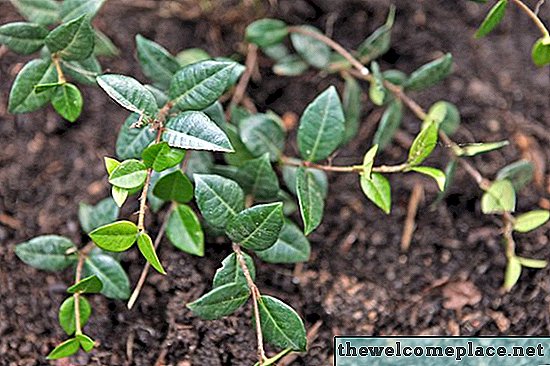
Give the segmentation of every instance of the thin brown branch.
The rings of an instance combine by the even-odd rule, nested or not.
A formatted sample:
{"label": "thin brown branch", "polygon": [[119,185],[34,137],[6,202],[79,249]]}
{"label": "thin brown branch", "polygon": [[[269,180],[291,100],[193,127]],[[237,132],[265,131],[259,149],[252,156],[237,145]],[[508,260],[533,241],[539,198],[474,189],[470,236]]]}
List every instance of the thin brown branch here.
{"label": "thin brown branch", "polygon": [[[300,167],[305,167],[310,168],[317,169],[329,172],[346,173],[360,173],[364,170],[362,165],[342,166],[327,165],[319,164],[307,161],[298,160],[298,159],[285,156],[280,156],[280,162],[285,165]],[[401,164],[391,166],[387,165],[376,166],[372,168],[372,172],[385,173],[396,173],[405,171],[409,166],[406,162]]]}
{"label": "thin brown branch", "polygon": [[58,83],[62,84],[66,82],[66,79],[62,70],[61,66],[60,62],[61,63],[60,57],[56,54],[52,54],[51,59],[55,67],[58,77]]}
{"label": "thin brown branch", "polygon": [[[77,251],[78,259],[75,272],[75,284],[81,281],[82,275],[83,266],[89,252],[94,246],[93,244],[89,244],[82,248],[81,250]],[[80,305],[79,301],[80,297],[80,293],[76,291],[73,295],[74,303],[75,326],[76,332],[75,330],[76,335],[82,334],[82,330],[80,314]]]}
{"label": "thin brown branch", "polygon": [[423,199],[424,193],[423,185],[418,182],[414,186],[412,192],[410,196],[403,232],[401,239],[401,250],[404,252],[408,251],[411,243],[414,231],[416,227],[415,220],[421,200]]}
{"label": "thin brown branch", "polygon": [[515,219],[509,212],[505,212],[503,215],[504,228],[503,229],[503,235],[505,243],[505,248],[506,256],[508,259],[512,258],[516,256],[515,251],[515,241],[513,237],[513,228]]}
{"label": "thin brown branch", "polygon": [[548,30],[544,24],[538,16],[536,12],[534,12],[524,3],[520,0],[512,0],[527,16],[531,18],[532,22],[533,21],[544,37],[549,37],[550,35],[549,31]]}
{"label": "thin brown branch", "polygon": [[236,87],[231,100],[229,104],[229,108],[227,110],[227,118],[229,119],[233,108],[241,103],[245,94],[246,90],[251,78],[255,68],[257,64],[257,54],[258,48],[255,44],[249,43],[248,48],[245,64],[245,70],[238,83]]}

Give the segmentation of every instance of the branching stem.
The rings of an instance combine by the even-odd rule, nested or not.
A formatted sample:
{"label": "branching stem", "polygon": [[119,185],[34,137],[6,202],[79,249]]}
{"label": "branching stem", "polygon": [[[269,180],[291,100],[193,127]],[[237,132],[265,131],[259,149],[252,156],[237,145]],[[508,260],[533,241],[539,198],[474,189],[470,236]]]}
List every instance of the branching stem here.
{"label": "branching stem", "polygon": [[55,66],[58,77],[58,83],[62,84],[66,83],[66,79],[62,69],[61,66],[61,60],[58,54],[52,54],[51,58],[52,62],[54,65]]}

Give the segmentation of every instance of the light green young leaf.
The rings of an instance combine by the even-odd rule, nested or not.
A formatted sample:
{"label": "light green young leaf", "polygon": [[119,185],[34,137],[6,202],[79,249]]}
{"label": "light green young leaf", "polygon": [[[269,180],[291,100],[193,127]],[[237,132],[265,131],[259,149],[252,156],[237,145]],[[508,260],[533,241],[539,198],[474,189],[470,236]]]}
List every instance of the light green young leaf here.
{"label": "light green young leaf", "polygon": [[61,17],[63,22],[67,22],[74,19],[85,15],[89,16],[90,19],[94,17],[101,7],[106,0],[64,0],[61,6]]}
{"label": "light green young leaf", "polygon": [[491,9],[482,23],[478,29],[475,35],[476,38],[480,38],[486,35],[492,31],[502,20],[505,14],[506,8],[509,0],[499,0]]}
{"label": "light green young leaf", "polygon": [[159,142],[161,143],[154,144],[145,149],[142,154],[142,159],[146,167],[151,168],[155,171],[160,172],[175,166],[179,164],[185,158],[185,150],[171,147],[165,142]]}
{"label": "light green young leaf", "polygon": [[358,82],[355,78],[346,74],[345,79],[345,85],[343,97],[343,109],[345,117],[345,127],[344,136],[342,144],[349,142],[357,133],[359,126],[361,114],[362,106],[361,96],[362,92]]}
{"label": "light green young leaf", "polygon": [[499,180],[505,179],[510,181],[514,187],[515,191],[518,192],[524,187],[531,182],[534,176],[534,166],[532,162],[525,160],[520,160],[501,168],[497,174],[496,179]]}
{"label": "light green young leaf", "polygon": [[204,234],[199,220],[191,208],[186,205],[178,205],[171,214],[168,222],[167,231],[167,235],[171,243],[179,249],[185,252],[193,255],[202,256],[204,255]]}
{"label": "light green young leaf", "polygon": [[65,341],[58,345],[48,354],[47,359],[50,360],[58,359],[68,357],[79,351],[80,345],[79,341],[75,338],[72,338]]}
{"label": "light green young leaf", "polygon": [[112,99],[125,108],[140,115],[145,115],[150,118],[154,117],[158,111],[156,100],[153,94],[138,81],[128,76],[112,74],[107,74],[97,77],[97,83]]}
{"label": "light green young leaf", "polygon": [[138,235],[137,240],[138,248],[144,257],[158,272],[162,274],[166,274],[166,273],[156,253],[151,237],[145,232],[142,232]]}
{"label": "light green young leaf", "polygon": [[403,114],[403,110],[402,103],[396,99],[389,103],[389,104],[382,116],[378,127],[373,139],[373,144],[378,145],[381,150],[388,146],[401,123]]}
{"label": "light green young leaf", "polygon": [[173,76],[180,68],[180,66],[176,59],[163,47],[155,42],[148,39],[138,34],[136,36],[137,56],[141,66],[144,75],[156,83],[165,88],[169,86]]}
{"label": "light green young leaf", "polygon": [[15,23],[10,23],[0,26],[0,44],[4,44],[11,50],[20,54],[27,55],[37,51],[44,45],[44,41],[49,32],[47,29],[40,25],[31,23],[19,22],[13,22]]}
{"label": "light green young leaf", "polygon": [[143,150],[153,142],[155,138],[155,132],[147,126],[139,128],[135,127],[131,127],[139,120],[139,114],[131,114],[125,121],[120,130],[116,143],[116,155],[121,159],[138,159],[141,157]]}
{"label": "light green young leaf", "polygon": [[535,64],[540,67],[550,64],[550,36],[546,36],[546,37],[538,39],[534,45],[532,49],[532,59]]}
{"label": "light green young leaf", "polygon": [[248,299],[250,295],[250,291],[246,285],[238,283],[230,283],[215,288],[198,299],[191,303],[187,304],[187,307],[194,313],[202,318],[209,320],[220,318],[231,314],[244,304]]}
{"label": "light green young leaf", "polygon": [[416,167],[412,167],[411,170],[419,173],[423,174],[432,178],[436,181],[438,187],[442,192],[445,188],[446,178],[444,172],[438,169],[432,167],[418,166]]}
{"label": "light green young leaf", "polygon": [[10,0],[11,2],[23,16],[31,22],[43,25],[50,25],[55,23],[59,18],[59,3],[54,0]]}
{"label": "light green young leaf", "polygon": [[302,58],[294,54],[290,54],[276,61],[278,62],[273,66],[273,70],[274,74],[281,76],[298,76],[304,73],[308,68],[308,63],[304,62]]}
{"label": "light green young leaf", "polygon": [[442,130],[448,135],[452,135],[458,129],[460,122],[460,114],[456,106],[450,102],[444,101],[438,101],[430,107],[427,120],[430,119],[435,120],[441,130]]}
{"label": "light green young leaf", "polygon": [[89,352],[94,348],[95,344],[94,340],[88,336],[84,334],[78,334],[80,335],[76,335],[76,339],[79,341],[80,345],[85,352]]}
{"label": "light green young leaf", "polygon": [[[222,261],[222,267],[218,268],[213,279],[213,287],[216,288],[228,284],[234,283],[247,285],[247,281],[243,272],[236,254],[232,253]],[[256,272],[253,259],[246,253],[242,252],[243,257],[249,271],[252,280],[255,280]]]}
{"label": "light green young leaf", "polygon": [[376,105],[381,106],[387,101],[388,97],[388,93],[384,85],[384,80],[378,64],[375,60],[371,64],[371,70],[373,78],[370,84],[369,93],[369,97],[372,102]]}
{"label": "light green young leaf", "polygon": [[245,118],[239,122],[239,131],[241,140],[245,146],[254,157],[259,157],[268,152],[271,161],[276,161],[281,154],[285,143],[285,132],[280,122],[274,116],[267,114],[256,114]]}
{"label": "light green young leaf", "polygon": [[245,37],[248,42],[253,43],[261,47],[266,47],[275,45],[281,43],[288,34],[288,29],[286,24],[282,20],[265,18],[253,22],[247,26],[245,33]]}
{"label": "light green young leaf", "polygon": [[122,206],[126,200],[130,192],[126,189],[117,187],[118,186],[112,186],[111,189],[111,194],[114,201],[118,207],[122,207]]}
{"label": "light green young leaf", "polygon": [[305,262],[309,260],[311,250],[309,241],[298,227],[288,219],[285,219],[283,227],[275,244],[266,250],[256,251],[256,255],[265,262],[272,263],[292,263]]}
{"label": "light green young leaf", "polygon": [[281,202],[257,205],[247,209],[239,213],[232,219],[229,222],[226,229],[226,233],[232,241],[239,244],[245,248],[252,250],[265,250],[274,244],[278,237],[283,225],[283,215],[282,208],[283,206]]}
{"label": "light green young leaf", "polygon": [[207,107],[216,101],[223,94],[227,87],[232,73],[237,64],[234,62],[223,62],[210,60],[206,60],[185,66],[175,74],[171,82],[169,94],[170,99],[174,101],[176,107],[182,110],[201,110]]}
{"label": "light green young leaf", "polygon": [[452,66],[452,55],[448,53],[444,55],[444,56],[424,65],[412,73],[405,84],[405,88],[408,90],[420,90],[435,85],[445,78],[450,74]]}
{"label": "light green young leaf", "polygon": [[513,185],[507,180],[496,180],[482,196],[481,207],[483,213],[487,214],[507,212],[512,212],[515,210],[516,196]]}
{"label": "light green young leaf", "polygon": [[363,175],[360,176],[360,184],[363,191],[366,196],[377,206],[381,209],[387,214],[389,214],[391,210],[391,189],[389,181],[382,174],[376,173],[372,173],[370,180],[367,176]]}
{"label": "light green young leaf", "polygon": [[549,263],[545,260],[541,260],[528,258],[520,257],[516,257],[516,258],[520,263],[523,267],[531,268],[536,269],[540,269],[545,268],[548,264]]}
{"label": "light green young leaf", "polygon": [[[297,33],[291,33],[290,38],[293,46],[298,53],[306,62],[315,67],[321,69],[327,66],[330,60],[330,48],[324,43],[308,35]],[[322,32],[313,26],[304,25],[297,27],[308,31],[322,34]]]}
{"label": "light green young leaf", "polygon": [[509,145],[509,142],[506,140],[503,141],[486,143],[474,143],[462,145],[460,147],[457,151],[457,156],[475,156],[479,154],[485,153],[496,150]]}
{"label": "light green young leaf", "polygon": [[244,209],[244,193],[237,183],[229,179],[217,175],[195,174],[194,178],[196,186],[195,189],[195,197],[201,213],[208,224],[214,227],[223,229],[231,219]]}
{"label": "light green young leaf", "polygon": [[183,112],[172,118],[167,122],[165,131],[163,134],[163,140],[167,142],[170,146],[193,150],[202,150],[226,152],[232,152],[233,148],[228,138],[221,128],[216,125],[204,112],[189,111]]}
{"label": "light green young leaf", "polygon": [[45,42],[50,52],[57,54],[64,60],[84,60],[91,56],[94,48],[94,33],[90,23],[90,18],[83,14],[82,16],[62,24],[49,33],[45,40]]}
{"label": "light green young leaf", "polygon": [[175,171],[162,176],[156,183],[153,189],[153,194],[160,199],[167,201],[174,201],[180,203],[186,203],[192,200],[193,196],[193,187],[188,177],[180,170],[175,170]]}
{"label": "light green young leaf", "polygon": [[537,228],[545,224],[550,218],[550,211],[544,210],[535,210],[519,215],[516,219],[514,226],[514,230],[523,233],[528,232]]}
{"label": "light green young leaf", "polygon": [[324,197],[323,190],[319,185],[313,173],[300,166],[297,171],[296,176],[296,187],[300,211],[304,225],[304,231],[305,235],[308,235],[318,227],[322,220],[324,208]]}
{"label": "light green young leaf", "polygon": [[374,163],[374,159],[377,153],[378,149],[378,145],[373,145],[367,152],[364,156],[362,168],[362,174],[366,176],[366,177],[370,179],[372,170]]}
{"label": "light green young leaf", "polygon": [[265,152],[265,154],[255,159],[245,161],[238,169],[236,180],[246,193],[253,195],[256,198],[260,200],[266,200],[275,198],[279,191],[278,179],[276,174],[271,165],[269,158],[269,154]]}
{"label": "light green young leaf", "polygon": [[101,292],[104,296],[115,299],[127,299],[130,295],[130,287],[128,278],[124,270],[118,262],[111,256],[100,252],[96,252],[88,256],[85,261],[83,269],[86,276],[95,275],[99,278],[103,285],[103,288]]}
{"label": "light green young leaf", "polygon": [[[296,185],[297,180],[296,176],[298,171],[298,167],[287,165],[282,166],[283,179],[288,189],[291,193],[297,196],[297,192]],[[326,198],[328,191],[328,178],[325,172],[321,170],[312,168],[307,168],[306,171],[310,172],[313,176],[320,191],[323,198]]]}
{"label": "light green young leaf", "polygon": [[375,59],[384,54],[389,50],[391,43],[391,32],[395,17],[395,6],[391,5],[387,17],[386,23],[377,29],[364,41],[361,44],[358,48],[357,52],[363,62],[367,62]]}
{"label": "light green young leaf", "polygon": [[113,222],[117,219],[119,212],[118,208],[112,198],[105,198],[94,206],[81,202],[79,204],[79,208],[78,215],[81,226],[84,232],[88,233],[101,226]]}
{"label": "light green young leaf", "polygon": [[522,268],[521,264],[517,257],[513,256],[515,257],[508,258],[507,266],[506,266],[504,282],[503,286],[506,291],[509,291],[516,284],[520,277]]}
{"label": "light green young leaf", "polygon": [[44,235],[32,239],[26,242],[19,244],[15,247],[15,253],[22,261],[31,266],[39,269],[51,271],[61,270],[77,262],[76,254],[65,254],[70,250],[76,249],[74,244],[67,238],[55,235]]}
{"label": "light green young leaf", "polygon": [[79,90],[75,85],[69,83],[65,83],[56,89],[52,97],[51,102],[55,110],[64,118],[70,122],[74,122],[79,117],[82,110],[83,101],[82,96]]}
{"label": "light green young leaf", "polygon": [[57,81],[57,74],[53,65],[50,60],[35,59],[26,64],[17,75],[10,91],[8,106],[8,111],[14,114],[32,112],[42,107],[49,102],[54,89],[50,89],[39,93],[35,90],[35,85],[53,83]]}
{"label": "light green young leaf", "polygon": [[[75,314],[75,304],[74,297],[72,296],[65,300],[62,304],[59,309],[58,317],[59,323],[68,336],[74,334],[76,329]],[[81,327],[83,327],[88,321],[91,314],[91,307],[88,301],[83,296],[79,296],[79,310]]]}
{"label": "light green young leaf", "polygon": [[103,287],[102,283],[97,276],[93,275],[80,280],[78,283],[74,284],[67,289],[67,293],[99,293]]}
{"label": "light green young leaf", "polygon": [[130,248],[136,241],[138,234],[138,228],[133,222],[127,221],[118,221],[113,223],[102,226],[89,233],[90,238],[102,249],[114,252],[121,252]]}
{"label": "light green young leaf", "polygon": [[62,71],[74,81],[86,85],[96,85],[96,77],[100,75],[102,72],[101,66],[98,61],[96,57],[92,55],[92,56],[86,59],[77,61],[69,61],[63,60],[61,64]]}
{"label": "light green young leaf", "polygon": [[201,61],[207,60],[211,58],[211,57],[207,52],[202,49],[198,48],[190,48],[180,52],[176,55],[176,59],[181,67],[185,66]]}
{"label": "light green young leaf", "polygon": [[114,57],[119,55],[120,51],[117,46],[113,43],[109,37],[102,32],[97,29],[94,29],[95,37],[95,45],[93,53],[94,56]]}
{"label": "light green young leaf", "polygon": [[409,165],[414,166],[419,164],[423,162],[431,153],[434,149],[437,144],[438,132],[438,125],[432,121],[422,129],[413,142],[409,151],[409,155],[407,161]]}
{"label": "light green young leaf", "polygon": [[277,347],[284,348],[292,348],[292,350],[302,352],[306,350],[307,342],[305,328],[303,323],[298,314],[289,306],[280,300],[270,296],[262,295],[258,302],[259,307],[261,328],[264,339],[271,344]]}
{"label": "light green young leaf", "polygon": [[124,161],[112,171],[109,176],[109,183],[120,188],[129,189],[133,189],[141,186],[145,182],[147,174],[147,169],[145,165],[141,162],[137,160],[133,159],[129,159]]}
{"label": "light green young leaf", "polygon": [[322,93],[311,103],[307,106],[300,119],[300,123],[297,136],[298,142],[298,147],[301,155],[305,160],[315,162],[327,158],[341,143],[344,136],[345,128],[345,120],[340,100],[335,87],[331,86]]}

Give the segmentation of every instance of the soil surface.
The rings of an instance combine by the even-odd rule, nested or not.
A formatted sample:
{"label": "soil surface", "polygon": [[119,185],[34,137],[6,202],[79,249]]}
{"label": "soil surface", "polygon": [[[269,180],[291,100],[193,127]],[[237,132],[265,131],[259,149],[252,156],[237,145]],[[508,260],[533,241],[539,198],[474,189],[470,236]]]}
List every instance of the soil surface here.
{"label": "soil surface", "polygon": [[[293,305],[305,320],[306,328],[321,324],[307,354],[296,357],[293,365],[329,365],[332,361],[332,337],[337,334],[389,335],[548,335],[550,331],[550,270],[524,270],[518,285],[507,295],[500,292],[505,262],[497,218],[480,214],[480,191],[470,178],[460,169],[450,195],[434,209],[429,208],[437,195],[435,184],[412,175],[391,176],[394,205],[389,218],[365,199],[354,175],[330,175],[330,193],[322,226],[310,237],[313,248],[311,262],[296,266],[269,265],[258,262],[258,288]],[[65,336],[57,323],[57,312],[72,272],[48,273],[25,266],[14,254],[14,245],[41,234],[57,233],[85,243],[77,218],[78,201],[94,203],[109,194],[101,157],[113,154],[116,132],[127,114],[96,88],[84,87],[85,105],[81,118],[74,125],[63,121],[49,108],[33,114],[13,116],[6,111],[9,90],[15,74],[28,59],[7,51],[0,59],[0,339],[0,365],[48,365],[45,356]],[[511,140],[507,148],[471,160],[490,179],[503,166],[527,155],[538,161],[539,186],[532,184],[519,194],[518,212],[547,204],[546,163],[550,158],[550,85],[549,68],[538,69],[530,62],[530,47],[538,35],[532,23],[512,5],[503,24],[486,39],[474,40],[472,35],[489,7],[467,1],[398,0],[392,50],[380,60],[383,69],[396,68],[409,72],[447,51],[454,55],[454,72],[443,84],[412,96],[425,106],[443,98],[458,105],[464,122],[455,137],[459,142]],[[151,274],[136,307],[128,312],[124,302],[91,296],[94,311],[86,330],[101,345],[96,350],[51,365],[253,365],[256,347],[249,306],[222,320],[204,321],[192,315],[184,304],[206,292],[216,268],[230,250],[229,244],[210,239],[204,259],[181,253],[165,242],[159,252],[169,276]],[[240,53],[244,26],[264,12],[293,24],[313,24],[347,47],[354,48],[384,21],[389,3],[383,0],[276,0],[257,6],[239,5],[238,1],[215,1],[216,8],[201,12],[191,5],[167,7],[161,2],[109,0],[94,21],[124,51],[121,57],[102,62],[109,71],[142,77],[135,59],[134,35],[139,33],[164,45],[174,53],[187,47],[202,47],[215,56]],[[262,79],[252,83],[248,91],[260,110],[301,113],[306,104],[330,83],[342,90],[341,80],[311,71],[298,78],[277,78],[271,73],[269,59],[260,57]],[[365,100],[363,124],[358,138],[339,152],[335,164],[360,162],[381,113]],[[400,242],[410,194],[417,181],[426,183],[411,245],[407,252],[402,252]],[[550,260],[547,226],[529,235],[517,235],[518,254]],[[384,163],[398,163],[406,153],[406,144],[420,128],[417,120],[408,113],[398,142],[380,156]],[[121,260],[134,284],[144,263],[134,250]],[[7,1],[0,2],[0,24],[21,19]],[[444,168],[447,157],[441,146],[429,163]],[[550,19],[550,3],[541,10],[542,19]],[[137,206],[134,201],[123,213],[127,218]],[[288,153],[297,152],[292,143]]]}

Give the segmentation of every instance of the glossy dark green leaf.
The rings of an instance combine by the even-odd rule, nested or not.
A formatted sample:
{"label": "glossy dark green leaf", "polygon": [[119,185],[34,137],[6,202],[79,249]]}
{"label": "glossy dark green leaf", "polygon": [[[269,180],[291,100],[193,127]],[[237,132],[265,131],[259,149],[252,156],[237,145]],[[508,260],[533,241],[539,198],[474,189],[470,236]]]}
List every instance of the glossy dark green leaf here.
{"label": "glossy dark green leaf", "polygon": [[180,68],[180,66],[176,59],[163,47],[155,42],[148,39],[138,34],[136,38],[137,56],[144,74],[148,78],[163,87],[167,87],[169,86],[173,76]]}
{"label": "glossy dark green leaf", "polygon": [[273,66],[273,71],[276,75],[283,76],[298,76],[304,73],[308,68],[308,64],[299,56],[294,54],[290,54],[276,61],[278,62]]}
{"label": "glossy dark green leaf", "polygon": [[442,192],[445,188],[445,184],[446,180],[445,173],[438,169],[431,167],[419,166],[417,167],[412,167],[411,170],[430,177],[434,179],[435,180],[439,188]]}
{"label": "glossy dark green leaf", "polygon": [[151,237],[146,233],[143,232],[138,235],[137,241],[138,247],[140,251],[144,257],[151,265],[154,268],[161,274],[166,274],[166,273],[158,257],[153,244]]}
{"label": "glossy dark green leaf", "polygon": [[[327,66],[330,60],[330,48],[324,43],[310,36],[299,33],[291,33],[290,38],[293,46],[298,53],[308,64],[321,69]],[[322,34],[322,32],[313,26],[304,25],[297,27],[307,31]]]}
{"label": "glossy dark green leaf", "polygon": [[246,161],[238,169],[236,180],[246,193],[251,195],[260,200],[272,199],[276,197],[279,191],[278,178],[271,165],[268,153],[266,153],[258,158]]}
{"label": "glossy dark green leaf", "polygon": [[508,258],[507,266],[506,266],[504,282],[503,286],[505,290],[509,291],[518,281],[521,275],[522,267],[520,262],[517,257],[513,256],[515,257]]}
{"label": "glossy dark green leaf", "polygon": [[80,345],[85,352],[89,352],[94,348],[95,344],[94,340],[88,336],[84,334],[78,334],[80,335],[76,335],[76,339],[78,340]]}
{"label": "glossy dark green leaf", "polygon": [[322,220],[324,209],[324,197],[323,190],[319,185],[313,173],[300,166],[296,173],[296,187],[300,211],[304,226],[304,231],[305,235],[308,235],[318,227]]}
{"label": "glossy dark green leaf", "polygon": [[258,257],[264,261],[270,263],[293,263],[304,262],[309,260],[311,250],[309,241],[298,227],[286,218],[283,227],[275,244],[265,250],[255,252]]}
{"label": "glossy dark green leaf", "polygon": [[105,1],[106,0],[64,0],[61,6],[61,17],[63,22],[67,22],[74,19],[86,15],[90,17],[88,18],[93,18],[99,10]]}
{"label": "glossy dark green leaf", "polygon": [[405,84],[405,88],[409,90],[419,90],[427,88],[438,83],[449,75],[451,71],[453,59],[451,54],[449,53],[431,62],[424,65],[412,73]]}
{"label": "glossy dark green leaf", "polygon": [[91,56],[94,48],[94,33],[90,24],[90,19],[85,15],[83,15],[66,23],[62,24],[49,33],[45,40],[46,45],[51,52],[58,54],[63,60],[84,60]]}
{"label": "glossy dark green leaf", "polygon": [[51,102],[55,110],[64,118],[70,122],[74,122],[80,115],[82,109],[83,101],[82,96],[78,88],[74,84],[66,83],[57,88],[52,97]]}
{"label": "glossy dark green leaf", "polygon": [[95,56],[92,56],[86,59],[77,61],[67,61],[63,60],[61,65],[63,72],[76,82],[87,85],[96,85],[96,77],[102,73],[101,65]]}
{"label": "glossy dark green leaf", "polygon": [[[297,192],[296,185],[297,180],[296,175],[298,171],[298,167],[287,165],[282,166],[283,179],[288,189],[291,193],[297,196]],[[328,180],[327,176],[325,172],[319,169],[307,168],[306,170],[312,174],[320,191],[323,198],[325,198],[328,192]]]}
{"label": "glossy dark green leaf", "polygon": [[146,166],[158,172],[168,169],[177,165],[185,158],[185,150],[171,147],[165,142],[159,142],[161,143],[154,144],[145,149],[142,154],[143,161]]}
{"label": "glossy dark green leaf", "polygon": [[151,118],[155,116],[158,111],[156,100],[153,94],[138,81],[128,76],[112,74],[105,74],[107,75],[102,75],[97,78],[97,83],[110,97],[123,107],[133,112],[143,115],[143,114]]}
{"label": "glossy dark green leaf", "polygon": [[111,57],[117,56],[120,54],[120,50],[118,48],[108,36],[102,32],[97,29],[94,29],[95,37],[95,45],[93,54],[96,56],[100,56]]}
{"label": "glossy dark green leaf", "polygon": [[250,152],[246,146],[242,141],[238,130],[236,126],[227,123],[224,127],[224,131],[230,142],[235,152],[224,154],[224,159],[227,164],[235,166],[240,166],[244,164],[248,160],[254,159],[254,155]]}
{"label": "glossy dark green leaf", "polygon": [[18,74],[12,86],[9,97],[8,110],[11,114],[32,112],[42,107],[48,103],[52,95],[53,89],[46,90],[40,93],[36,93],[35,86],[41,84],[53,83],[57,81],[57,74],[53,65],[50,60],[35,59],[31,61],[24,66]]}
{"label": "glossy dark green leaf", "polygon": [[349,76],[345,76],[345,87],[343,97],[343,108],[345,119],[345,130],[342,144],[349,142],[354,137],[355,137],[358,131],[360,121],[362,106],[361,96],[362,92],[358,82],[354,77],[347,75]]}
{"label": "glossy dark green leaf", "polygon": [[180,52],[176,55],[176,59],[181,67],[185,66],[201,61],[207,60],[211,58],[211,57],[207,52],[202,49],[198,48],[190,48],[184,50]]}
{"label": "glossy dark green leaf", "polygon": [[550,212],[546,210],[535,210],[519,215],[516,219],[514,226],[514,230],[523,233],[528,232],[535,229],[544,224],[550,219]]}
{"label": "glossy dark green leaf", "polygon": [[206,60],[185,66],[174,75],[170,87],[169,95],[179,109],[184,110],[201,110],[207,107],[216,101],[224,92],[229,83],[231,75],[237,64],[233,62],[223,62],[210,60]]}
{"label": "glossy dark green leaf", "polygon": [[79,208],[78,215],[81,227],[87,233],[88,233],[97,228],[106,224],[113,222],[117,219],[119,213],[119,209],[112,198],[105,198],[94,206],[81,202],[79,204]]}
{"label": "glossy dark green leaf", "polygon": [[214,175],[194,174],[195,186],[195,197],[199,208],[203,217],[211,226],[219,228],[224,228],[231,219],[244,209],[244,193],[237,183],[229,179]]}
{"label": "glossy dark green leaf", "polygon": [[193,181],[194,174],[207,174],[212,173],[212,169],[214,162],[214,158],[211,152],[205,151],[195,151],[191,152],[188,152],[187,166],[185,170],[186,175]]}
{"label": "glossy dark green leaf", "polygon": [[532,49],[532,59],[535,64],[540,67],[550,64],[550,36],[546,36],[546,37],[538,39],[535,43]]}
{"label": "glossy dark green leaf", "polygon": [[56,346],[52,351],[48,354],[47,359],[51,360],[63,358],[68,357],[79,351],[80,345],[79,341],[75,337],[65,341]]}
{"label": "glossy dark green leaf", "polygon": [[[58,317],[59,323],[65,332],[69,335],[74,334],[76,329],[75,310],[75,300],[73,295],[65,300],[62,304],[59,309]],[[79,296],[79,307],[80,321],[81,327],[84,327],[88,321],[91,314],[91,307],[88,301],[83,296]]]}
{"label": "glossy dark green leaf", "polygon": [[191,150],[204,150],[226,152],[232,152],[233,148],[228,138],[221,128],[216,125],[204,112],[189,111],[183,112],[168,121],[163,136],[163,140],[168,142],[170,146]]}
{"label": "glossy dark green leaf", "polygon": [[231,314],[244,304],[248,299],[250,295],[250,292],[247,286],[239,283],[230,283],[215,288],[198,299],[191,303],[187,304],[187,307],[194,313],[202,318],[210,320],[213,319],[217,319]]}
{"label": "glossy dark green leaf", "polygon": [[534,174],[534,166],[532,162],[525,160],[519,160],[504,167],[499,170],[496,177],[496,180],[501,180],[505,179],[510,181],[514,187],[515,191],[518,192],[533,180]]}
{"label": "glossy dark green leaf", "polygon": [[285,139],[285,133],[280,121],[273,116],[268,114],[256,114],[243,119],[239,123],[239,131],[241,140],[253,156],[258,157],[268,152],[271,161],[276,161],[284,149]]}
{"label": "glossy dark green leaf", "polygon": [[505,14],[506,8],[507,8],[508,0],[499,0],[491,9],[482,23],[478,29],[475,35],[476,38],[480,38],[486,35],[494,29],[502,20]]}
{"label": "glossy dark green leaf", "polygon": [[424,126],[414,140],[409,151],[408,157],[407,161],[409,165],[414,166],[419,164],[427,158],[431,153],[434,149],[437,144],[438,132],[438,126],[435,122],[431,122]]}
{"label": "glossy dark green leaf", "polygon": [[322,93],[311,103],[307,106],[300,119],[300,124],[297,135],[298,143],[298,147],[301,155],[305,160],[315,162],[327,158],[341,143],[344,137],[345,125],[345,120],[342,106],[335,87],[331,86]]}
{"label": "glossy dark green leaf", "polygon": [[51,89],[55,89],[63,84],[64,83],[57,82],[52,83],[40,84],[39,84],[35,86],[35,89],[36,93],[41,93],[47,91]]}
{"label": "glossy dark green leaf", "polygon": [[226,123],[225,112],[223,108],[223,105],[218,101],[211,105],[201,111],[204,113],[214,122],[221,128],[225,127]]}
{"label": "glossy dark green leaf", "polygon": [[119,132],[116,143],[116,154],[121,159],[137,159],[141,158],[142,152],[155,138],[155,132],[147,126],[138,128],[133,126],[139,121],[139,114],[131,114],[125,121]]}
{"label": "glossy dark green leaf", "polygon": [[486,143],[474,143],[461,145],[457,152],[457,156],[474,156],[496,150],[509,145],[509,142],[505,140],[505,141],[492,142]]}
{"label": "glossy dark green leaf", "polygon": [[303,323],[298,314],[291,307],[280,300],[270,296],[262,295],[258,302],[259,307],[261,328],[264,340],[277,347],[284,348],[290,348],[296,351],[302,352],[306,350],[307,341],[305,328]]}
{"label": "glossy dark green leaf", "polygon": [[257,205],[240,212],[232,219],[229,222],[226,229],[226,233],[232,241],[239,244],[245,248],[252,250],[265,250],[274,244],[278,237],[283,225],[284,218],[282,208],[283,206],[281,202]]}
{"label": "glossy dark green leaf", "polygon": [[[222,261],[222,267],[218,268],[213,279],[213,286],[214,288],[233,283],[242,284],[246,285],[247,281],[236,254],[232,253]],[[243,258],[245,262],[252,280],[255,280],[256,272],[253,259],[246,253],[242,252]]]}
{"label": "glossy dark green leaf", "polygon": [[121,252],[126,250],[134,244],[137,238],[138,232],[138,228],[133,222],[127,221],[119,221],[102,226],[89,233],[90,238],[102,249],[114,252]]}
{"label": "glossy dark green leaf", "polygon": [[179,249],[185,252],[193,255],[202,256],[204,255],[204,234],[199,220],[191,208],[186,205],[179,205],[171,212],[167,228],[167,235],[171,243]]}
{"label": "glossy dark green leaf", "polygon": [[43,25],[50,25],[55,23],[59,18],[59,3],[54,0],[11,0],[11,2],[23,16],[31,22]]}
{"label": "glossy dark green leaf", "polygon": [[498,180],[492,183],[492,184],[482,197],[481,204],[482,212],[486,214],[507,212],[511,212],[515,210],[516,196],[513,185],[507,180]]}
{"label": "glossy dark green leaf", "polygon": [[154,186],[153,193],[156,197],[166,201],[174,201],[180,203],[186,203],[192,200],[193,196],[193,187],[189,179],[180,169],[175,171],[161,177]]}
{"label": "glossy dark green leaf", "polygon": [[363,191],[366,196],[370,200],[387,214],[389,214],[391,210],[391,189],[389,181],[382,174],[376,173],[372,173],[370,179],[367,176],[363,175],[360,176],[360,184]]}
{"label": "glossy dark green leaf", "polygon": [[245,33],[246,40],[261,47],[266,47],[281,43],[288,34],[288,29],[286,24],[282,20],[265,18],[255,21],[247,26]]}
{"label": "glossy dark green leaf", "polygon": [[86,276],[95,275],[99,278],[103,285],[101,293],[107,297],[115,299],[127,299],[130,295],[130,287],[128,278],[124,270],[118,262],[112,256],[99,252],[90,254],[86,260],[85,260],[83,269]]}
{"label": "glossy dark green leaf", "polygon": [[10,23],[0,26],[0,44],[4,44],[11,50],[17,53],[25,55],[38,51],[44,45],[44,41],[49,32],[47,29],[40,25],[31,23],[19,22],[13,22],[15,23]]}
{"label": "glossy dark green leaf", "polygon": [[[61,270],[77,262],[77,258],[74,253],[75,245],[69,239],[55,235],[44,235],[32,239],[26,242],[19,244],[15,247],[15,253],[22,261],[31,266],[39,269],[52,271]],[[67,254],[68,250],[73,250],[73,254]]]}
{"label": "glossy dark green leaf", "polygon": [[103,286],[101,282],[97,276],[93,275],[81,280],[77,283],[69,287],[67,290],[68,293],[98,293],[102,290]]}
{"label": "glossy dark green leaf", "polygon": [[384,54],[389,50],[391,43],[391,33],[395,17],[395,7],[391,4],[385,24],[378,28],[358,47],[357,52],[360,57],[361,61],[365,62],[365,63],[373,60]]}

